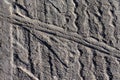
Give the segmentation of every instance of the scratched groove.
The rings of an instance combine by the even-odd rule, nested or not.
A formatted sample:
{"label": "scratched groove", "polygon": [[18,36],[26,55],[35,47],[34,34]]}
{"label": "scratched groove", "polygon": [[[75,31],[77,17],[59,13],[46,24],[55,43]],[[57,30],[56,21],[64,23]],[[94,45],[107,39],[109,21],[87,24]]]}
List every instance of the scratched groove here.
{"label": "scratched groove", "polygon": [[[37,29],[36,30],[39,30],[47,33],[47,32],[57,36],[56,35],[61,37],[64,37],[64,38],[68,36],[68,39],[72,40],[72,39],[70,39],[70,37],[69,36],[73,36],[73,38],[75,37],[75,38],[82,39],[81,37],[74,33],[73,34],[68,34],[69,32],[68,33],[65,33],[65,31],[60,31],[60,30],[64,30],[60,28],[60,29],[55,29],[55,30],[57,30],[58,32],[56,32],[54,31],[54,28],[51,28],[51,27],[54,27],[52,25],[50,26],[48,24],[44,24],[44,23],[41,24],[40,22],[37,22],[35,21],[36,24],[39,24],[39,26],[45,26],[47,29],[45,29],[44,28],[43,29],[41,27],[33,27],[35,25],[34,23],[30,22],[30,20],[27,21],[27,20],[26,20],[24,18],[23,19],[19,17],[16,16],[14,16],[15,20],[14,19],[10,19],[9,15],[7,18],[8,18],[7,21],[13,23],[13,24],[24,25],[25,28],[31,28],[31,30]],[[104,43],[100,42],[98,44],[94,43],[96,45],[102,46],[102,44],[104,44],[103,46],[105,48],[106,47],[107,49],[111,51],[111,49],[114,50],[114,47],[109,46],[107,44],[104,44]],[[85,41],[88,41],[89,43],[93,43],[89,41],[89,38],[87,39],[87,38],[85,38]],[[63,35],[60,35],[60,33],[63,34]],[[21,21],[21,23],[17,21]],[[13,20],[14,22],[11,22]],[[64,37],[64,35],[67,35]],[[79,41],[76,41],[76,42],[79,42]],[[53,31],[51,29],[53,29]],[[117,51],[116,49],[115,51]],[[96,40],[95,41],[97,42]],[[16,19],[18,19],[16,20]],[[24,20],[22,21],[22,20]],[[24,21],[26,21],[24,22]],[[50,30],[49,29],[50,28]],[[59,32],[61,32],[59,33]],[[2,18],[3,19],[3,18]],[[6,20],[6,19],[5,19]],[[50,31],[51,31],[51,32]],[[73,35],[74,35],[74,36]],[[92,38],[91,38],[92,39]],[[94,39],[93,39],[94,40]],[[118,52],[119,52],[119,51]]]}

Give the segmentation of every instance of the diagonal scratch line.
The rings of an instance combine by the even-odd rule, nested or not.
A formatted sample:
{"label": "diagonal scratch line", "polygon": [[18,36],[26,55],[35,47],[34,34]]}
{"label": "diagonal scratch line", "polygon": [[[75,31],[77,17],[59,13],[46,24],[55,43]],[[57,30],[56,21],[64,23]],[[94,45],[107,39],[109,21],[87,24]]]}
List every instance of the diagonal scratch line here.
{"label": "diagonal scratch line", "polygon": [[56,10],[60,13],[62,12],[58,9],[60,8],[58,8],[49,0],[48,0]]}
{"label": "diagonal scratch line", "polygon": [[46,41],[42,38],[41,37],[38,32],[33,32],[35,33],[30,33],[34,36],[43,43],[44,43],[44,45],[54,54],[52,55],[56,55],[55,56],[60,62],[63,66],[68,67],[61,59],[62,58],[59,58],[58,54],[57,56],[57,51],[55,51],[55,50],[51,44],[47,41]]}
{"label": "diagonal scratch line", "polygon": [[57,26],[49,24],[44,23],[37,20],[29,19],[31,18],[25,17],[23,18],[15,15],[9,16],[10,15],[6,15],[0,12],[0,20],[9,22],[13,24],[19,25],[23,25],[22,27],[29,29],[31,32],[31,33],[35,31],[36,30],[47,33],[48,34],[53,35],[55,36],[64,38],[78,43],[86,46],[97,50],[104,53],[115,57],[120,58],[120,50],[115,49],[115,48],[108,45],[102,42],[99,42],[92,38],[83,38],[79,35],[75,33],[69,32],[65,32],[64,29],[61,28]]}
{"label": "diagonal scratch line", "polygon": [[33,75],[30,71],[20,66],[15,66],[24,72],[35,80],[40,80],[38,78]]}

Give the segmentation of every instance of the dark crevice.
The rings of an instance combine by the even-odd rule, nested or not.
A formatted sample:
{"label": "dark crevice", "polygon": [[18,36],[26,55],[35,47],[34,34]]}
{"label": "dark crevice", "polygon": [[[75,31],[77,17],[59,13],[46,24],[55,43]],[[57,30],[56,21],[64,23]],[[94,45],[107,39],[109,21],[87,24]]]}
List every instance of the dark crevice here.
{"label": "dark crevice", "polygon": [[[2,40],[0,40],[0,49],[2,46]],[[0,36],[1,36],[1,35],[0,34]]]}
{"label": "dark crevice", "polygon": [[21,60],[18,54],[14,54],[13,57],[14,55],[14,60],[17,66],[17,61],[18,61],[27,66],[28,66],[28,64]]}
{"label": "dark crevice", "polygon": [[53,75],[53,67],[52,69],[53,65],[52,62],[52,58],[49,54],[49,60],[50,68],[51,78]]}
{"label": "dark crevice", "polygon": [[66,17],[66,22],[69,23],[69,21],[70,21],[68,17]]}
{"label": "dark crevice", "polygon": [[56,10],[60,13],[62,12],[59,10],[60,9],[56,7],[53,3],[54,2],[49,1]]}
{"label": "dark crevice", "polygon": [[54,50],[53,50],[51,45],[50,44],[49,45],[47,41],[46,43],[46,41],[39,38],[34,34],[32,34],[33,36],[37,38],[41,43],[42,41],[42,44],[46,46],[55,56],[62,64],[64,66],[68,68],[67,64],[64,63],[59,57]]}
{"label": "dark crevice", "polygon": [[38,75],[38,79],[41,80],[41,77],[39,73]]}
{"label": "dark crevice", "polygon": [[78,6],[78,1],[77,0],[73,0],[74,4],[75,4],[75,8],[79,7]]}
{"label": "dark crevice", "polygon": [[98,38],[94,36],[89,36],[92,38],[98,41],[99,41],[99,38]]}
{"label": "dark crevice", "polygon": [[47,11],[48,13],[46,5],[46,0],[44,0],[44,11],[45,19],[45,23],[47,23]]}
{"label": "dark crevice", "polygon": [[80,53],[80,55],[81,57],[84,53],[82,49],[78,47],[82,46],[80,45],[77,46]]}
{"label": "dark crevice", "polygon": [[105,41],[106,44],[108,42],[105,40],[106,36],[105,32],[106,30],[105,26],[101,19],[100,20],[100,21],[102,25],[102,34],[101,34],[104,40],[102,41]]}
{"label": "dark crevice", "polygon": [[111,64],[109,59],[107,58],[109,57],[105,57],[107,69],[106,70],[109,77],[109,80],[113,80],[113,76],[110,68],[110,64]]}
{"label": "dark crevice", "polygon": [[[101,8],[98,7],[98,11],[101,16],[103,14],[103,10],[102,12]],[[99,5],[100,6],[101,6],[99,2],[98,1]],[[100,21],[100,18],[99,19]]]}
{"label": "dark crevice", "polygon": [[89,0],[85,0],[85,2],[88,6],[89,4]]}
{"label": "dark crevice", "polygon": [[81,66],[80,74],[83,79],[84,80],[85,80],[85,76],[82,74],[84,74],[83,70],[84,72],[84,65],[80,60],[79,62]]}
{"label": "dark crevice", "polygon": [[85,80],[85,76],[83,74],[84,69],[84,65],[81,61],[80,58],[80,56],[81,58],[84,53],[79,47],[78,45],[79,54],[80,52],[79,62],[81,66],[80,72],[80,76],[81,76],[83,80]]}
{"label": "dark crevice", "polygon": [[93,52],[93,56],[92,60],[94,67],[94,74],[96,79],[98,76],[97,74],[96,76],[97,70],[97,64],[95,60],[95,59],[97,55],[94,49]]}
{"label": "dark crevice", "polygon": [[29,30],[24,28],[28,33],[28,56],[29,54],[28,60],[29,58],[31,72],[34,74],[35,72],[33,61],[31,55],[32,57],[31,44],[31,34]]}
{"label": "dark crevice", "polygon": [[77,31],[78,35],[79,34],[80,26],[78,20],[79,22],[79,14],[76,9],[78,8],[78,2],[75,0],[73,0],[73,1],[75,5],[74,10],[75,16],[76,14],[75,24],[78,30]]}
{"label": "dark crevice", "polygon": [[[20,4],[16,2],[11,3],[13,4],[13,8],[16,9],[18,6],[18,8],[23,10],[24,11],[25,11],[26,16],[32,19],[32,15],[31,17],[27,9]],[[16,11],[15,14],[17,14]]]}
{"label": "dark crevice", "polygon": [[95,58],[97,55],[94,49],[93,53],[93,57],[92,61],[93,59],[93,64],[95,68],[95,70],[97,70],[97,66],[96,68],[97,64],[97,62],[96,64]]}

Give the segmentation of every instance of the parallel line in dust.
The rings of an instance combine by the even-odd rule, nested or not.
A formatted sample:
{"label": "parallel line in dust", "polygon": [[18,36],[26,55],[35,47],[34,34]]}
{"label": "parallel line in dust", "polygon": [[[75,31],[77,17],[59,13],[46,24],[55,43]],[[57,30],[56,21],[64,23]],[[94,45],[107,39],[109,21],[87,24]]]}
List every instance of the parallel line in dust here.
{"label": "parallel line in dust", "polygon": [[23,71],[24,72],[34,80],[40,80],[35,76],[33,75],[35,74],[33,74],[28,70],[25,68],[21,66],[18,66],[14,65],[14,68],[17,68]]}
{"label": "parallel line in dust", "polygon": [[88,47],[93,48],[99,51],[104,53],[115,57],[120,58],[120,51],[116,49],[115,48],[108,45],[102,42],[99,42],[94,39],[89,37],[90,38],[83,38],[79,35],[75,33],[70,32],[66,32],[61,28],[57,26],[49,24],[44,23],[37,20],[34,20],[27,17],[20,17],[16,15],[11,15],[13,16],[6,15],[0,12],[0,20],[9,22],[13,24],[20,25],[25,25],[21,27],[23,27],[29,29],[31,33],[35,31],[36,30],[47,33],[48,34],[53,35],[55,36],[64,38],[78,43]]}

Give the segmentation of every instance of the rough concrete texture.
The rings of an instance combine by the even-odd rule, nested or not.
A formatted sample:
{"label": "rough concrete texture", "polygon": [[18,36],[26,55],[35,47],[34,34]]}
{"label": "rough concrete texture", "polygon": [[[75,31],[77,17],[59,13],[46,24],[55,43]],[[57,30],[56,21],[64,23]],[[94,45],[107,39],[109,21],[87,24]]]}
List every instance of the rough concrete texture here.
{"label": "rough concrete texture", "polygon": [[0,80],[120,80],[120,0],[0,0]]}

